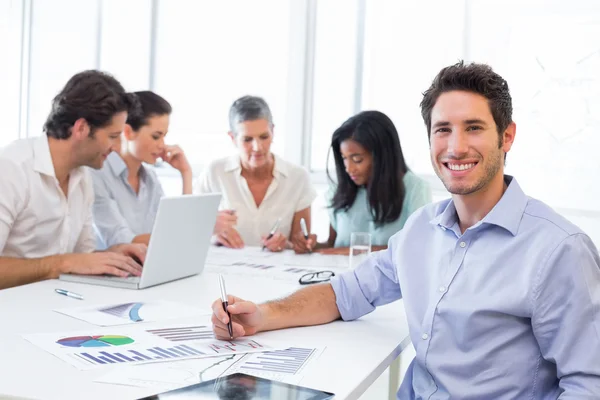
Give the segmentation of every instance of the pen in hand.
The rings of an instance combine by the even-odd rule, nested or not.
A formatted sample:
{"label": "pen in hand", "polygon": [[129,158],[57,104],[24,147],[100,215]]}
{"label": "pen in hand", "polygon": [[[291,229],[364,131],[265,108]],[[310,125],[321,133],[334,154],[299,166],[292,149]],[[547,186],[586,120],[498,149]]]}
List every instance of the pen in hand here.
{"label": "pen in hand", "polygon": [[[273,226],[269,234],[265,240],[266,241],[267,241],[272,238],[277,231],[281,222],[281,218],[278,218],[274,225]],[[263,245],[264,246],[262,248],[263,252],[266,247],[266,245]]]}
{"label": "pen in hand", "polygon": [[79,294],[62,289],[55,289],[55,292],[59,294],[64,295],[68,297],[75,298],[73,299],[83,300],[83,296]]}
{"label": "pen in hand", "polygon": [[[300,223],[302,231],[303,234],[305,239],[307,240],[309,239],[309,235],[305,220],[304,218],[301,218]],[[312,253],[312,249],[311,248],[307,246],[308,248],[309,253]]]}
{"label": "pen in hand", "polygon": [[225,286],[224,280],[222,274],[219,274],[219,281],[221,296],[222,303],[224,311],[227,313],[229,320],[227,325],[230,338],[233,339],[232,323],[231,316],[227,309],[228,305],[228,299],[226,291]]}

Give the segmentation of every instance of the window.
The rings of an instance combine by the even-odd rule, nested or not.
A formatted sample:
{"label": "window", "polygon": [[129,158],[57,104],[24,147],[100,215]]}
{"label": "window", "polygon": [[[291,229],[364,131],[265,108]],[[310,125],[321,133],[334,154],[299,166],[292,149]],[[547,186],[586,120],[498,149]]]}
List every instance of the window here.
{"label": "window", "polygon": [[29,79],[29,88],[26,94],[28,101],[28,121],[26,129],[27,136],[38,136],[42,133],[43,125],[50,111],[51,101],[72,75],[83,70],[96,68],[98,59],[98,25],[99,5],[98,1],[60,0],[51,1],[32,1],[30,62]]}
{"label": "window", "polygon": [[428,88],[433,78],[443,66],[453,64],[463,57],[463,32],[465,8],[462,0],[442,0],[419,2],[399,2],[391,0],[382,0],[367,3],[365,38],[365,59],[363,87],[362,109],[375,109],[383,112],[392,119],[399,133],[403,153],[408,166],[419,174],[433,174],[430,159],[427,132],[422,119],[419,106],[423,91]]}
{"label": "window", "polygon": [[286,136],[289,43],[290,9],[289,2],[278,0],[259,0],[250,2],[241,0],[205,3],[193,0],[183,1],[172,1],[160,0],[158,4],[157,20],[156,71],[154,90],[166,98],[173,106],[169,137],[170,142],[179,144],[184,148],[192,164],[202,165],[216,158],[228,155],[234,150],[228,135],[228,109],[235,99],[243,95],[250,94],[263,97],[270,105],[275,125],[274,152],[281,152],[284,147]]}
{"label": "window", "polygon": [[0,147],[5,145],[19,138],[20,108],[21,60],[21,48],[23,20],[23,5],[22,1],[12,0],[0,2],[0,54],[2,54],[2,62],[0,62],[0,109],[3,116],[2,126],[2,130],[0,134]]}
{"label": "window", "polygon": [[[317,2],[316,19],[316,33],[313,100],[312,109],[311,149],[310,170],[325,170],[332,134],[344,121],[354,114],[356,97],[357,37],[358,33],[357,26],[359,6],[358,1],[338,0],[321,0]],[[332,156],[330,162],[333,168]]]}
{"label": "window", "polygon": [[100,69],[112,73],[128,91],[148,90],[150,84],[151,40],[152,2],[145,0],[101,0],[101,9],[100,50]]}
{"label": "window", "polygon": [[600,185],[596,184],[600,165],[597,154],[600,143],[600,46],[600,3],[594,0],[575,0],[567,3],[555,0],[522,2],[514,0],[506,1],[491,0],[486,2],[469,1],[470,24],[468,32],[470,55],[473,60],[489,63],[508,81],[513,99],[513,117],[517,125],[516,141],[507,158],[507,173],[514,174],[527,194],[540,199],[555,207],[580,210],[599,211]]}

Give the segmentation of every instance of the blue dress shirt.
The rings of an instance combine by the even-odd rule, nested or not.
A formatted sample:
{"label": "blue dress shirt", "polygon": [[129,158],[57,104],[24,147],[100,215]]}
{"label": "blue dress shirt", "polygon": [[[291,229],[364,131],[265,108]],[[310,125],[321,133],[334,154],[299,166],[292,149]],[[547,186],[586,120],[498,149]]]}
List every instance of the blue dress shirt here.
{"label": "blue dress shirt", "polygon": [[590,399],[600,399],[600,260],[597,250],[586,234],[541,202],[526,196],[513,177],[505,176],[508,187],[501,199],[487,216],[461,234],[454,204],[450,199],[426,206],[410,216],[403,230],[390,239],[388,250],[377,252],[354,270],[331,279],[338,307],[344,321],[355,319],[370,312],[377,306],[402,298],[416,355],[398,392],[398,399]]}
{"label": "blue dress shirt", "polygon": [[150,167],[142,166],[140,170],[140,184],[138,193],[135,192],[128,182],[128,169],[122,158],[117,153],[111,152],[101,170],[91,170],[93,179],[95,200],[93,210],[95,228],[97,236],[97,247],[101,250],[116,244],[130,243],[136,235],[151,233],[158,209],[160,199],[164,194],[162,187],[154,170]]}

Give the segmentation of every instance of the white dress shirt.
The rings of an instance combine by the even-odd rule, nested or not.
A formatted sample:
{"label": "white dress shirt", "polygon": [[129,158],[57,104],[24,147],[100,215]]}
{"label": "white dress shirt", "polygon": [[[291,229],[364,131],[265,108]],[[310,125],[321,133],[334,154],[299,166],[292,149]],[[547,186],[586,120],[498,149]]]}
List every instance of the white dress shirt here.
{"label": "white dress shirt", "polygon": [[291,231],[294,214],[310,206],[316,197],[316,192],[311,184],[308,172],[302,168],[292,164],[275,155],[274,160],[273,179],[259,208],[257,206],[245,178],[241,176],[241,167],[239,154],[212,162],[194,184],[194,193],[223,193],[220,209],[235,209],[238,219],[236,228],[247,246],[262,246],[261,236],[267,236],[278,218],[282,218],[278,231],[289,238]]}
{"label": "white dress shirt", "polygon": [[91,252],[95,250],[95,237],[93,231],[92,207],[94,199],[92,181],[86,170],[82,167],[71,170],[67,197],[62,191],[56,177],[50,153],[47,135],[39,137],[19,140],[5,147],[0,153],[0,248],[0,256],[24,258],[33,258],[73,252]]}

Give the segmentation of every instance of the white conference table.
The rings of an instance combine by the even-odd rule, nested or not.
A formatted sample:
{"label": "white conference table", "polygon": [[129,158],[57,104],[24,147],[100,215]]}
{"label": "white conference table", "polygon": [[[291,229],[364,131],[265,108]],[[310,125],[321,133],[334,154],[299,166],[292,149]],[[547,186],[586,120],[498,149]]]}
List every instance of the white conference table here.
{"label": "white conference table", "polygon": [[[88,330],[96,326],[53,311],[54,309],[106,303],[157,300],[169,300],[206,308],[220,295],[216,274],[206,271],[200,275],[141,290],[121,289],[51,280],[0,291],[0,398],[55,399],[134,399],[157,393],[152,389],[93,382],[116,366],[81,371],[23,339],[21,334]],[[259,333],[258,338],[284,340],[294,346],[298,342],[327,347],[320,358],[307,370],[301,385],[336,393],[336,399],[358,399],[390,365],[410,343],[402,302],[396,302],[380,308],[359,320],[350,322],[337,321],[326,325]],[[230,276],[226,276],[228,293],[259,302],[283,296],[302,286],[263,278]],[[54,288],[63,288],[84,295],[84,302],[56,294]],[[168,320],[172,322],[192,321],[188,318],[184,320]]]}

